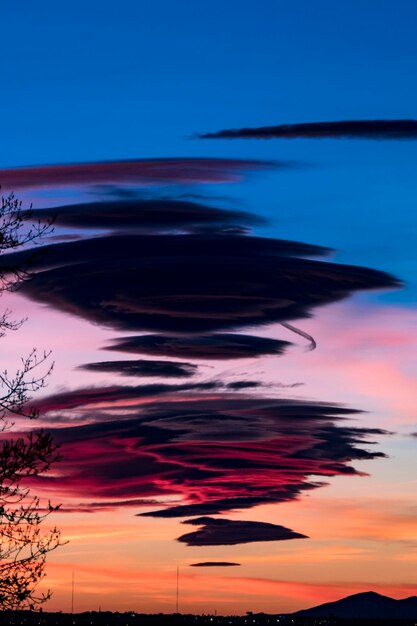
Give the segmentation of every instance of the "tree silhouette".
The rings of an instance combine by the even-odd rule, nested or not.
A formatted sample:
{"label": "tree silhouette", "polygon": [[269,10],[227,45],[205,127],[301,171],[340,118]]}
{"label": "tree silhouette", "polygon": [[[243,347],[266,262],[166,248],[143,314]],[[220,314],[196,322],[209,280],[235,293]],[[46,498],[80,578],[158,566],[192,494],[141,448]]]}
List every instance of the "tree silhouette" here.
{"label": "tree silhouette", "polygon": [[[38,418],[38,411],[27,404],[32,394],[44,386],[53,366],[48,364],[50,353],[39,354],[34,348],[21,362],[21,367],[10,376],[7,369],[0,373],[0,609],[34,609],[50,597],[50,591],[38,593],[36,587],[45,574],[46,555],[61,544],[60,533],[55,527],[44,532],[41,525],[51,512],[60,508],[49,503],[42,506],[39,497],[33,495],[27,484],[28,480],[43,475],[61,456],[50,435],[42,430],[23,436],[13,433],[14,417],[33,419]],[[24,210],[20,201],[12,194],[1,198],[0,213],[0,254],[28,245],[35,255],[35,243],[51,231],[51,223],[30,225],[31,209]],[[0,295],[7,291],[15,291],[23,281],[30,279],[30,262],[23,267],[10,266],[0,274]],[[6,310],[0,317],[0,338],[8,331],[17,331],[25,320],[12,320],[10,311]]]}

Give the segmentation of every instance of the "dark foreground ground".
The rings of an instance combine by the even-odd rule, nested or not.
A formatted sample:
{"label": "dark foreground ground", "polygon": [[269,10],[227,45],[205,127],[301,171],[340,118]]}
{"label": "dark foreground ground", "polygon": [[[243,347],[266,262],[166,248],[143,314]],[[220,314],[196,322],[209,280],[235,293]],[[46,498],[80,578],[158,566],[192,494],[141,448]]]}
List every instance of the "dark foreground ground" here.
{"label": "dark foreground ground", "polygon": [[373,620],[299,617],[288,615],[249,614],[245,616],[229,616],[166,614],[143,614],[131,612],[125,613],[97,612],[89,612],[76,614],[20,611],[13,612],[3,611],[0,615],[0,626],[86,626],[244,626],[351,626],[417,626],[417,622],[411,619],[397,620]]}

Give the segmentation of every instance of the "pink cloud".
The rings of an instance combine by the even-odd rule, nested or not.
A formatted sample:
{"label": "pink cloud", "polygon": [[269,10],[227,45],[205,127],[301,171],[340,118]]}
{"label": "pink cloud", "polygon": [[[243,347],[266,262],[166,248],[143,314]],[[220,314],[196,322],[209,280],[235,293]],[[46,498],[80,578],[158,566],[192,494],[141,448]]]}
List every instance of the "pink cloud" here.
{"label": "pink cloud", "polygon": [[128,183],[142,185],[146,185],[166,183],[207,183],[230,182],[238,180],[242,172],[268,167],[267,163],[256,161],[234,159],[182,158],[164,159],[134,160],[67,164],[45,165],[0,169],[0,178],[4,189],[17,190],[28,188],[53,187],[72,185],[86,185]]}

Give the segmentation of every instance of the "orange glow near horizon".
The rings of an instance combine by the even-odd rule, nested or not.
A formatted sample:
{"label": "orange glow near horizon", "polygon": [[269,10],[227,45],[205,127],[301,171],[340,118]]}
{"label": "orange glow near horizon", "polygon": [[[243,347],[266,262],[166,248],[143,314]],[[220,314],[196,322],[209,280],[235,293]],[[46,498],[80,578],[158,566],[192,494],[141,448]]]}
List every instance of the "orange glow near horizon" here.
{"label": "orange glow near horizon", "polygon": [[[174,540],[186,531],[180,519],[154,519],[134,516],[153,507],[116,508],[92,513],[62,513],[54,515],[54,520],[69,543],[49,555],[46,577],[40,588],[51,588],[54,593],[45,610],[70,610],[71,576],[75,571],[75,611],[94,610],[128,610],[171,613],[175,611],[175,571],[180,566],[180,612],[196,613],[243,614],[247,611],[290,612],[362,591],[373,590],[397,598],[413,595],[417,585],[415,534],[417,520],[413,506],[417,476],[412,474],[416,439],[408,436],[415,423],[415,398],[412,383],[416,379],[415,349],[417,342],[417,332],[412,311],[368,307],[368,322],[363,326],[355,304],[326,307],[317,318],[302,323],[303,328],[314,335],[319,345],[315,352],[306,355],[301,345],[292,349],[285,358],[268,358],[238,362],[236,367],[210,362],[210,376],[221,373],[230,379],[262,371],[265,384],[278,398],[282,391],[272,386],[274,382],[293,383],[303,380],[304,386],[290,389],[292,397],[311,397],[344,403],[348,386],[349,405],[370,411],[350,418],[354,425],[382,426],[398,433],[378,438],[378,449],[388,453],[389,458],[354,463],[368,477],[336,476],[327,480],[328,486],[303,495],[295,501],[232,512],[226,515],[227,519],[261,521],[284,525],[311,537],[303,540],[249,543],[236,546],[188,547]],[[72,370],[75,365],[96,357],[97,348],[115,334],[65,317],[69,334],[81,331],[86,343],[75,351],[67,336],[57,335],[54,354],[58,367],[47,393],[79,385],[109,383],[107,376]],[[67,505],[77,505],[95,496],[83,493],[79,499],[47,490],[47,497]],[[190,568],[193,562],[223,560],[241,563],[239,568]],[[41,332],[35,304],[34,312],[19,338],[23,347],[27,341],[24,333]],[[43,323],[53,328],[64,318],[62,314],[42,309]],[[159,499],[172,505],[181,502],[180,489],[178,494]],[[273,334],[282,338],[285,330],[277,326]],[[339,360],[341,350],[345,356],[342,364]],[[341,325],[346,329],[342,335],[338,331]]]}

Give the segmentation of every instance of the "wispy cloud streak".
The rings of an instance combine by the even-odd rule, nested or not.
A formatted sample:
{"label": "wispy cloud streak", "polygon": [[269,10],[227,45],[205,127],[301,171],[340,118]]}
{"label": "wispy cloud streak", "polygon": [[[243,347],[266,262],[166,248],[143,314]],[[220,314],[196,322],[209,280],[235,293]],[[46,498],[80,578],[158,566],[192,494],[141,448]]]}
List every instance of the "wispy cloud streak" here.
{"label": "wispy cloud streak", "polygon": [[198,135],[200,139],[242,139],[246,138],[261,139],[270,139],[274,138],[287,139],[301,138],[308,139],[340,138],[347,139],[386,140],[417,140],[417,120],[409,119],[392,120],[356,120],[286,124],[271,126],[248,128],[222,130],[215,132]]}
{"label": "wispy cloud streak", "polygon": [[[256,161],[248,161],[236,159],[182,158],[172,159],[158,159],[93,162],[70,164],[39,165],[23,167],[0,169],[0,179],[5,190],[21,190],[19,189],[86,185],[111,184],[157,185],[161,184],[230,182],[238,180],[242,172],[255,170],[269,167],[271,163]],[[274,167],[288,167],[286,163],[275,163]]]}

